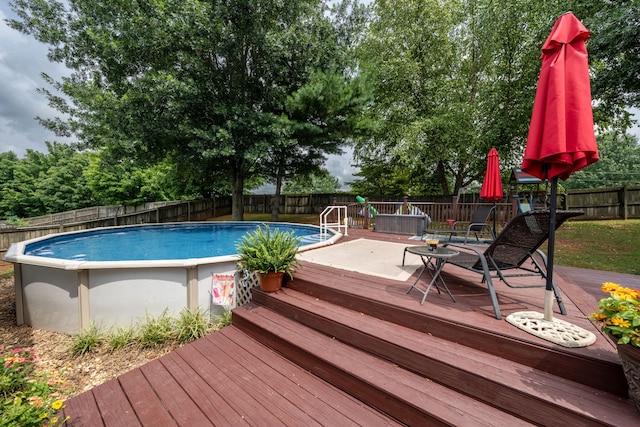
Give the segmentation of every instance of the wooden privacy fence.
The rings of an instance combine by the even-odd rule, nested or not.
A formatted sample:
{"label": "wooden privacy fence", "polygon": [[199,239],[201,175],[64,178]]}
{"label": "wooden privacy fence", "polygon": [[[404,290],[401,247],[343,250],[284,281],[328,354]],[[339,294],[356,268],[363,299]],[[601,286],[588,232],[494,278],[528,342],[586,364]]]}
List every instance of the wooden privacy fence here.
{"label": "wooden privacy fence", "polygon": [[4,254],[13,243],[57,233],[83,230],[102,227],[132,225],[150,223],[159,223],[193,221],[198,221],[231,213],[231,197],[188,201],[164,202],[144,205],[146,209],[142,207],[119,207],[111,206],[90,208],[34,218],[37,225],[31,225],[33,218],[28,218],[29,226],[12,228],[0,228],[0,255]]}
{"label": "wooden privacy fence", "polygon": [[213,216],[228,214],[231,209],[231,200],[229,196],[224,198],[193,200],[195,201],[177,201],[153,202],[135,206],[100,206],[81,209],[28,218],[27,222],[30,226],[70,224],[97,221],[107,221],[105,225],[129,225],[152,222],[163,222],[193,220],[192,216],[196,218],[195,220]]}
{"label": "wooden privacy fence", "polygon": [[625,219],[640,218],[640,186],[625,186],[619,187],[597,189],[579,190],[569,190],[564,198],[563,209],[582,210],[586,214],[580,219]]}

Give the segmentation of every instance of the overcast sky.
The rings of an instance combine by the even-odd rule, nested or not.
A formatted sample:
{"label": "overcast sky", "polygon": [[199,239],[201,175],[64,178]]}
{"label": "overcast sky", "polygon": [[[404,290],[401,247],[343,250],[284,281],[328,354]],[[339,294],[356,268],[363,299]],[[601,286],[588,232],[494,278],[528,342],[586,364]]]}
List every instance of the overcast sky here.
{"label": "overcast sky", "polygon": [[40,76],[41,72],[46,72],[55,77],[59,77],[65,71],[65,67],[49,62],[46,56],[47,52],[46,46],[8,27],[5,22],[6,18],[14,16],[6,2],[2,1],[0,5],[0,152],[12,151],[22,158],[28,148],[46,153],[45,141],[52,141],[56,139],[55,135],[42,127],[34,118],[37,116],[54,118],[56,111],[48,107],[46,99],[35,90],[39,87],[43,87],[45,82]]}

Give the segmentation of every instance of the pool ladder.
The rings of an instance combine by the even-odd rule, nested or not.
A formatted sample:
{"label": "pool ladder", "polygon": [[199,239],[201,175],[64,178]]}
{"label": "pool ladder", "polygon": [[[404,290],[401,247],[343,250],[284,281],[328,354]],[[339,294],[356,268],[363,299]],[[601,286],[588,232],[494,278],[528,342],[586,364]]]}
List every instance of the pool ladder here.
{"label": "pool ladder", "polygon": [[[347,210],[347,206],[340,206],[332,205],[325,208],[320,215],[320,224],[321,234],[326,235],[329,229],[337,228],[337,231],[340,232],[343,227],[344,229],[344,235],[347,236],[348,234],[347,230],[348,226]],[[333,220],[337,217],[337,222],[330,222],[328,221]]]}

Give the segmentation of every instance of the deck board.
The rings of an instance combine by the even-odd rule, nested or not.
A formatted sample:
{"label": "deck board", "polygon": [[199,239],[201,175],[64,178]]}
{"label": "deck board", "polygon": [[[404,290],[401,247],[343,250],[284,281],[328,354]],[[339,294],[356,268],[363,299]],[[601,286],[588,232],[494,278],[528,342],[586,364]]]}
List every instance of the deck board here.
{"label": "deck board", "polygon": [[90,390],[73,397],[69,405],[69,401],[66,402],[61,414],[61,418],[69,417],[69,425],[104,427],[105,425],[96,401],[93,392]]}
{"label": "deck board", "polygon": [[99,387],[92,389],[94,396],[102,418],[106,426],[121,427],[129,427],[142,426],[134,410],[121,387],[117,379],[106,382]]}
{"label": "deck board", "polygon": [[239,417],[246,420],[250,425],[258,425],[263,422],[266,425],[281,425],[280,421],[259,402],[251,392],[251,389],[248,390],[244,388],[231,376],[226,372],[223,364],[217,363],[217,353],[205,354],[212,349],[204,345],[205,340],[198,340],[187,346],[181,348],[176,351],[191,367],[196,375],[200,376],[211,388],[216,389],[224,388],[224,396],[237,412]]}
{"label": "deck board", "polygon": [[[264,360],[253,359],[252,363],[244,363],[238,350],[229,343],[225,346],[216,339],[204,339],[200,341],[202,353],[215,355],[215,362],[221,365],[228,377],[245,390],[245,394],[251,394],[258,401],[266,402],[264,398],[268,398],[268,407],[264,405],[262,411],[268,411],[278,418],[281,423],[287,425],[320,425],[311,415],[306,413],[291,400],[291,395],[296,396],[296,390],[285,380],[280,375],[272,376],[273,370],[269,367],[269,363],[273,363],[275,358]],[[229,354],[236,352],[235,358]],[[270,399],[274,396],[279,398]]]}
{"label": "deck board", "polygon": [[152,425],[160,427],[167,426],[176,426],[177,424],[169,417],[166,409],[153,387],[146,379],[142,370],[132,370],[120,376],[119,379],[120,384],[142,425]]}
{"label": "deck board", "polygon": [[[195,352],[184,351],[179,354],[175,352],[170,353],[159,359],[159,360],[172,374],[197,405],[209,419],[217,423],[227,425],[249,425],[249,420],[241,416],[233,406],[227,400],[224,395],[224,390],[220,390],[210,387],[189,365],[187,361],[182,357],[202,357],[199,353]],[[185,350],[189,350],[188,346]]]}
{"label": "deck board", "polygon": [[[386,424],[390,423],[388,418],[364,405],[360,401],[340,391],[333,386],[323,381],[309,381],[318,378],[296,365],[277,363],[270,366],[277,372],[288,379],[307,395],[305,405],[312,415],[320,411],[322,417],[326,417],[328,412],[333,411],[337,413],[334,417],[344,417],[344,425],[352,424],[365,426]],[[222,336],[227,337],[242,337],[240,348],[243,354],[253,357],[261,352],[263,346],[253,339],[247,340],[245,335],[234,328],[228,328]],[[325,406],[316,407],[316,401],[320,401]],[[330,418],[334,423],[336,418]],[[279,354],[274,356],[281,357]]]}
{"label": "deck board", "polygon": [[177,425],[206,425],[211,422],[202,412],[198,406],[193,401],[192,397],[187,393],[184,390],[167,369],[157,359],[140,367],[140,370],[148,382],[151,388],[155,391],[166,410],[171,416]]}

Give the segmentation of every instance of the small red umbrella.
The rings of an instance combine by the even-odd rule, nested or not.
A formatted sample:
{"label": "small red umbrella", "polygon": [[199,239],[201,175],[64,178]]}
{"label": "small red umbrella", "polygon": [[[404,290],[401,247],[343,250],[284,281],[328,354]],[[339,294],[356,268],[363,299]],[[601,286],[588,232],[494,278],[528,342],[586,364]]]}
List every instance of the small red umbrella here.
{"label": "small red umbrella", "polygon": [[496,220],[495,203],[503,198],[503,194],[500,171],[499,160],[499,156],[497,150],[492,147],[488,154],[487,161],[487,166],[480,194],[481,199],[489,200],[494,202],[494,211],[493,215],[494,223],[493,232],[495,238]]}
{"label": "small red umbrella", "polygon": [[588,58],[585,41],[590,35],[589,30],[570,12],[561,16],[556,22],[542,49],[542,66],[539,78],[522,168],[524,172],[544,180],[551,180],[550,221],[545,308],[545,320],[552,320],[552,289],[555,236],[555,216],[558,177],[565,180],[574,172],[581,169],[598,160],[598,152],[594,131],[588,63]]}

